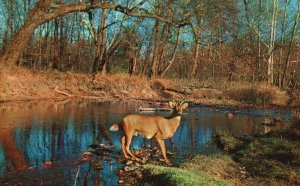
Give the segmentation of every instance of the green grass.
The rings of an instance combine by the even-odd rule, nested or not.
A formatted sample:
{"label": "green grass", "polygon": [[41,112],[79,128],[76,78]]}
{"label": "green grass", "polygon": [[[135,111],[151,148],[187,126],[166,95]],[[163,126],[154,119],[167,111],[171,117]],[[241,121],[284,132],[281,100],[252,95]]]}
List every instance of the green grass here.
{"label": "green grass", "polygon": [[224,180],[218,178],[204,173],[201,171],[192,171],[187,169],[170,167],[148,165],[147,165],[145,167],[146,171],[147,170],[151,173],[152,177],[151,179],[156,183],[163,183],[169,185],[192,186],[199,185],[210,185],[221,186],[230,185],[229,183]]}
{"label": "green grass", "polygon": [[203,173],[211,175],[219,174],[220,176],[223,175],[227,174],[228,172],[231,173],[235,174],[235,171],[237,167],[236,163],[234,162],[230,156],[222,154],[212,154],[208,155],[199,155],[187,162],[182,164],[180,167],[188,170],[195,173]]}

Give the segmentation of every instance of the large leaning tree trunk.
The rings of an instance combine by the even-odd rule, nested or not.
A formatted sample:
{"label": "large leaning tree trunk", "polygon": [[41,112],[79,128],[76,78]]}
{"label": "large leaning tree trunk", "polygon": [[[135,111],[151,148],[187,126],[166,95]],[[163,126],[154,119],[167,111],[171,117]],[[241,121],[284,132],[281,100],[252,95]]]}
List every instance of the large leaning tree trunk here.
{"label": "large leaning tree trunk", "polygon": [[70,4],[57,4],[50,0],[39,0],[35,6],[29,11],[29,15],[24,24],[21,28],[16,34],[9,45],[8,44],[0,57],[0,64],[4,64],[13,65],[20,59],[21,55],[25,48],[30,38],[34,31],[38,26],[43,24],[56,18],[72,12],[85,11],[98,8],[107,9],[118,11],[130,16],[137,17],[144,17],[156,19],[178,27],[181,23],[180,24],[155,14],[147,13],[139,13],[140,4],[136,7],[129,9],[120,5],[101,3],[91,1],[91,3],[84,3],[82,2]]}

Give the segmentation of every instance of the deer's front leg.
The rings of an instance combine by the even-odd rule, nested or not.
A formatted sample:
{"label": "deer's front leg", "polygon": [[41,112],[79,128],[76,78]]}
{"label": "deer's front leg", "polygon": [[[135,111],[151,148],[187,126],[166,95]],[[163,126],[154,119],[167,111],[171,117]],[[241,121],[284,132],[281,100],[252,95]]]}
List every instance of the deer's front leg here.
{"label": "deer's front leg", "polygon": [[129,159],[129,157],[126,152],[126,146],[125,148],[126,139],[124,134],[121,139],[122,149],[123,154],[126,159]]}
{"label": "deer's front leg", "polygon": [[170,164],[170,162],[168,158],[167,158],[165,145],[164,140],[162,140],[159,136],[155,136],[155,138],[157,142],[161,149],[164,159],[166,163],[166,164]]}

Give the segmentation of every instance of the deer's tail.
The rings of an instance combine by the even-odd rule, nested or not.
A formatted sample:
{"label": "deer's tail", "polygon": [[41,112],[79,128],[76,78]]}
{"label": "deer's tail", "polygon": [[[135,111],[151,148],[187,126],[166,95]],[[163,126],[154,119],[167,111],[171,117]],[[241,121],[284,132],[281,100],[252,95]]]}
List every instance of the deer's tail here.
{"label": "deer's tail", "polygon": [[120,124],[114,124],[108,129],[111,131],[119,131],[120,129]]}

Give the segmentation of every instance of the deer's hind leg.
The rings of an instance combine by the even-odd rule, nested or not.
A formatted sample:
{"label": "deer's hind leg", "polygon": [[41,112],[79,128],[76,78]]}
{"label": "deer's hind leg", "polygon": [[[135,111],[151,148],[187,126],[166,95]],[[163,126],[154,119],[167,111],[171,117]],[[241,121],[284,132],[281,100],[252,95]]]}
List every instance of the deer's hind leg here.
{"label": "deer's hind leg", "polygon": [[126,152],[126,146],[125,148],[126,138],[124,134],[121,139],[122,150],[123,154],[126,159],[129,159],[129,157]]}
{"label": "deer's hind leg", "polygon": [[141,159],[137,158],[130,150],[130,146],[133,134],[133,132],[128,132],[126,133],[125,131],[126,139],[126,144],[125,148],[127,153],[135,160],[137,161],[141,161]]}

